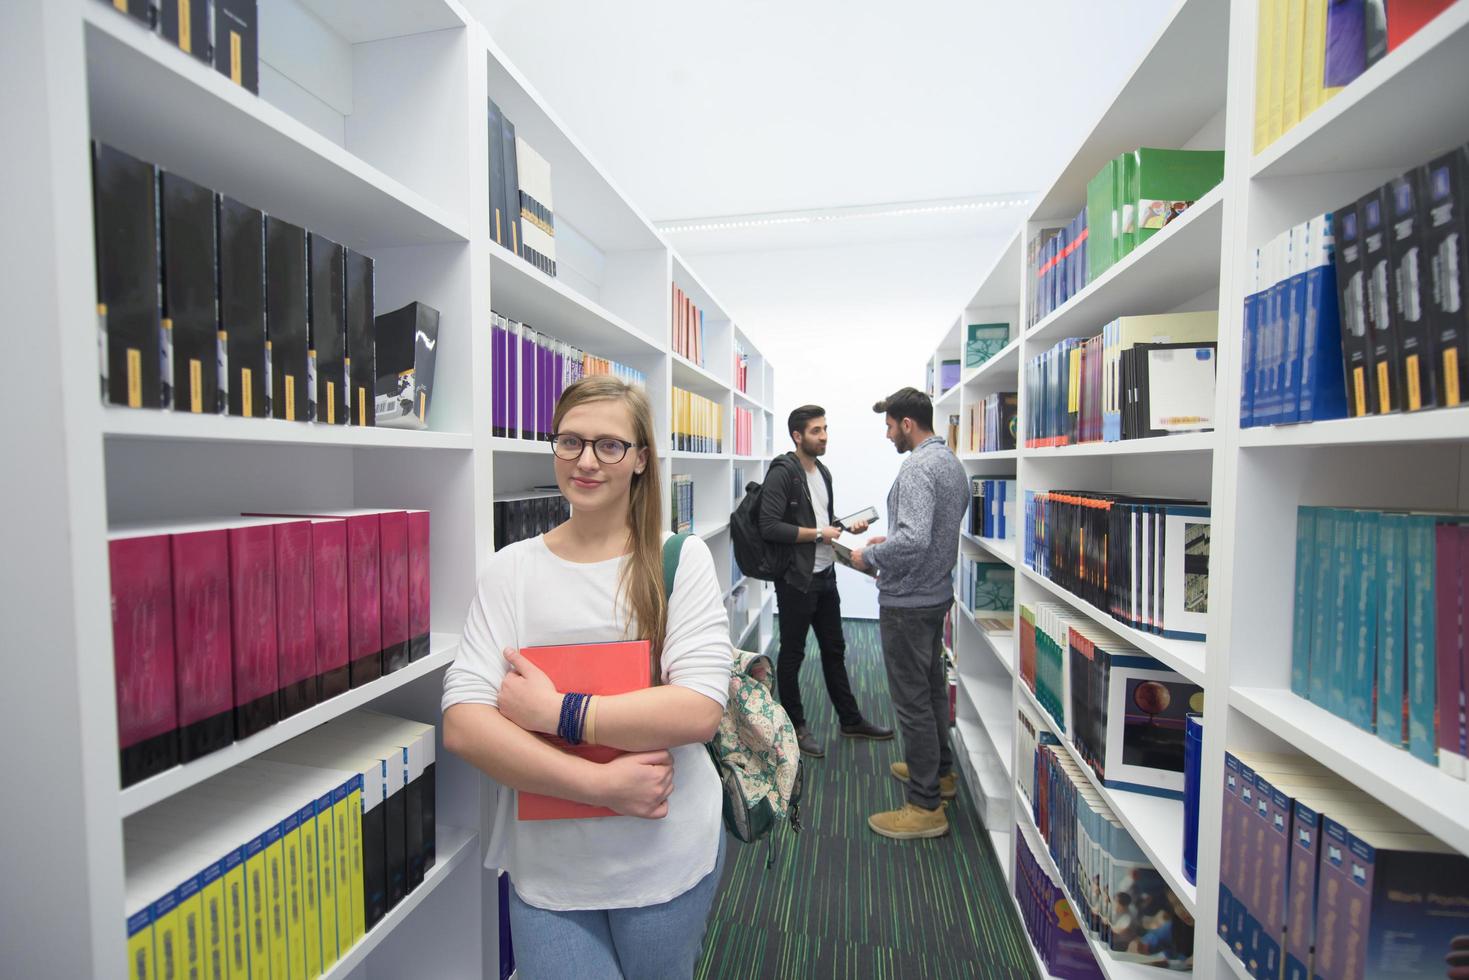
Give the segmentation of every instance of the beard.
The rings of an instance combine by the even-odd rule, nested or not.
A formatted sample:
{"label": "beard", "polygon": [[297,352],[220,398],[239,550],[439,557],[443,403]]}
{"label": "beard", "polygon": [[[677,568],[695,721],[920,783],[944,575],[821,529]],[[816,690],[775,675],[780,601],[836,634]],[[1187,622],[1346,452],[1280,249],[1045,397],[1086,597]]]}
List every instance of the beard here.
{"label": "beard", "polygon": [[801,449],[807,456],[816,457],[823,456],[826,451],[826,445],[812,440],[807,440],[803,438],[801,445]]}

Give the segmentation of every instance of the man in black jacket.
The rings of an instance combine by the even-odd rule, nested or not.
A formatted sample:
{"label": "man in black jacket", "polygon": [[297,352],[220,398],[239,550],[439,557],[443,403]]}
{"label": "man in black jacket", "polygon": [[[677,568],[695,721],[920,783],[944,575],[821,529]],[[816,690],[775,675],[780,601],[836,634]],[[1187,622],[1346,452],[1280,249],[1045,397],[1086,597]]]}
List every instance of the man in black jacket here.
{"label": "man in black jacket", "polygon": [[[792,722],[803,755],[824,756],[824,747],[807,729],[799,688],[799,671],[804,656],[808,629],[815,627],[826,687],[838,716],[842,735],[850,738],[891,739],[893,732],[864,720],[853,695],[844,662],[845,647],[832,544],[842,532],[835,524],[831,473],[818,459],[826,453],[827,429],[824,408],[808,404],[792,411],[787,425],[796,449],[774,460],[763,484],[759,525],[762,538],[789,553],[782,576],[775,584],[780,622],[780,650],[776,668],[780,700]],[[855,534],[867,530],[865,521],[847,529]]]}

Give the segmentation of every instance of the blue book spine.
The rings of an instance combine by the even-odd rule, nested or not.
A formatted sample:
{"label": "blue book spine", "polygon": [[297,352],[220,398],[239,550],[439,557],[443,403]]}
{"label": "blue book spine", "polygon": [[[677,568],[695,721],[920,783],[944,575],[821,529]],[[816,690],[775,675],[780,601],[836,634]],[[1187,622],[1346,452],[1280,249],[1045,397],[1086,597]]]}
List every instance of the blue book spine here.
{"label": "blue book spine", "polygon": [[1286,423],[1300,422],[1300,403],[1301,399],[1303,332],[1306,297],[1306,280],[1304,274],[1297,274],[1288,281],[1286,302],[1287,306],[1287,330],[1285,340],[1283,398],[1280,421]]}
{"label": "blue book spine", "polygon": [[1329,642],[1329,657],[1326,708],[1340,717],[1347,718],[1347,693],[1349,668],[1351,661],[1347,646],[1352,640],[1351,622],[1354,603],[1354,588],[1358,576],[1354,553],[1356,538],[1356,527],[1360,514],[1349,510],[1339,510],[1336,515],[1331,569],[1332,573],[1332,621]]}
{"label": "blue book spine", "polygon": [[1317,507],[1299,507],[1297,516],[1295,582],[1293,621],[1291,691],[1301,697],[1309,697],[1309,684],[1311,673],[1311,634],[1315,580],[1315,540]]}
{"label": "blue book spine", "polygon": [[1435,519],[1426,515],[1409,515],[1406,519],[1406,621],[1407,643],[1406,681],[1408,694],[1409,728],[1408,748],[1413,755],[1433,765],[1437,764],[1437,736],[1435,718],[1437,703],[1435,632]]}
{"label": "blue book spine", "polygon": [[1254,388],[1256,368],[1256,354],[1258,346],[1257,330],[1259,294],[1255,293],[1245,298],[1243,312],[1240,422],[1243,429],[1256,425],[1254,417]]}
{"label": "blue book spine", "polygon": [[1289,280],[1284,280],[1272,286],[1270,293],[1270,307],[1266,356],[1265,423],[1273,425],[1283,421],[1285,394],[1285,353],[1288,316]]}
{"label": "blue book spine", "polygon": [[1352,634],[1349,647],[1351,655],[1346,686],[1346,716],[1349,721],[1369,732],[1374,731],[1375,715],[1373,699],[1376,675],[1378,586],[1377,581],[1378,546],[1378,513],[1373,511],[1361,511],[1356,514],[1355,543],[1352,558],[1357,567],[1353,587]]}
{"label": "blue book spine", "polygon": [[1309,700],[1323,707],[1327,705],[1328,681],[1330,674],[1330,635],[1332,624],[1333,545],[1338,511],[1330,508],[1319,508],[1315,520],[1315,553],[1314,568],[1320,570],[1313,583],[1310,672],[1308,682]]}
{"label": "blue book spine", "polygon": [[1307,422],[1346,417],[1345,373],[1342,359],[1336,272],[1332,264],[1311,268],[1305,275],[1305,313],[1303,333],[1300,421]]}
{"label": "blue book spine", "polygon": [[1379,516],[1378,547],[1378,582],[1379,586],[1377,667],[1376,730],[1379,737],[1391,745],[1406,746],[1405,687],[1405,655],[1406,587],[1405,562],[1407,519],[1404,515],[1384,514]]}

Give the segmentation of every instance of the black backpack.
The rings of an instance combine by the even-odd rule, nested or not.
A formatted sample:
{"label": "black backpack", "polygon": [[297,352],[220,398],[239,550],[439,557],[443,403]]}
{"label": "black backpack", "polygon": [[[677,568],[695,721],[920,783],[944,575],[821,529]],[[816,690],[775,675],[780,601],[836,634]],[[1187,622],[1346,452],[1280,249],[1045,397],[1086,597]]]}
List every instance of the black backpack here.
{"label": "black backpack", "polygon": [[[792,550],[787,547],[774,546],[760,535],[759,516],[763,494],[763,483],[751,481],[746,488],[746,493],[731,516],[731,536],[735,560],[743,574],[751,578],[774,582],[780,580],[792,556]],[[778,456],[772,463],[772,467],[788,461]]]}

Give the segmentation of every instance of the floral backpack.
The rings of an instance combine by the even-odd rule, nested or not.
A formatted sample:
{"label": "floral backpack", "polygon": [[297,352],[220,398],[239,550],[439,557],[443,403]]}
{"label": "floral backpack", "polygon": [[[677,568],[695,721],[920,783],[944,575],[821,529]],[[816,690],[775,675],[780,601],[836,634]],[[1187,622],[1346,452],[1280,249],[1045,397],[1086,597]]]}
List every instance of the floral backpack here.
{"label": "floral backpack", "polygon": [[[716,735],[706,745],[724,789],[723,817],[727,831],[744,843],[757,841],[769,834],[781,818],[789,817],[792,831],[800,831],[799,806],[802,788],[802,763],[794,729],[785,711],[775,700],[773,685],[774,666],[767,656],[737,650],[735,668],[731,675],[727,705]],[[686,532],[667,539],[663,551],[664,593],[670,597]]]}

